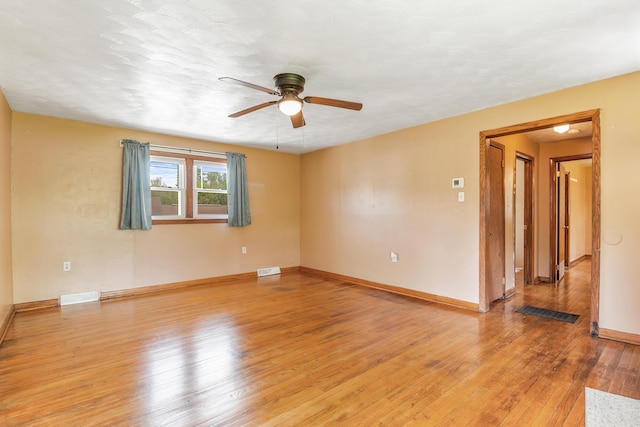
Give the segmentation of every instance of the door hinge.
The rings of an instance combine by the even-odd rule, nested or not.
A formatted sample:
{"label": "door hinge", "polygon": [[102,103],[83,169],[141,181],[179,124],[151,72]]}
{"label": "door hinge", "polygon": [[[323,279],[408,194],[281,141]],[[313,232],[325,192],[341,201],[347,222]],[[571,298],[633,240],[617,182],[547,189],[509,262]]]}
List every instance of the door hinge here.
{"label": "door hinge", "polygon": [[501,162],[501,167],[504,168],[505,167],[505,163],[504,158]]}

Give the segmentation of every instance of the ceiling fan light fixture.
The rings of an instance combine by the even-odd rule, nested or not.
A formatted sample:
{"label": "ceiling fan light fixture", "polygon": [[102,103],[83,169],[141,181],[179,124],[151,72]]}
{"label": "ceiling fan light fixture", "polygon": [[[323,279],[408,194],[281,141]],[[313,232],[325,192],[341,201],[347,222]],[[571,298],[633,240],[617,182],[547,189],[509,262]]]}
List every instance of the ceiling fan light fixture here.
{"label": "ceiling fan light fixture", "polygon": [[230,77],[219,77],[219,80],[227,82],[233,83],[280,97],[280,99],[261,103],[229,115],[230,118],[236,118],[252,112],[266,108],[275,104],[282,113],[290,117],[291,123],[295,129],[306,125],[302,110],[304,103],[323,105],[328,106],[359,111],[363,108],[361,103],[321,97],[309,96],[300,99],[300,95],[304,90],[305,79],[300,75],[293,73],[282,73],[277,75],[273,78],[275,90],[240,80]]}
{"label": "ceiling fan light fixture", "polygon": [[570,126],[567,124],[563,125],[556,126],[552,129],[557,133],[564,133],[568,131]]}
{"label": "ceiling fan light fixture", "polygon": [[286,115],[291,116],[298,114],[302,109],[302,101],[296,96],[292,94],[285,94],[281,100],[277,104],[280,111]]}

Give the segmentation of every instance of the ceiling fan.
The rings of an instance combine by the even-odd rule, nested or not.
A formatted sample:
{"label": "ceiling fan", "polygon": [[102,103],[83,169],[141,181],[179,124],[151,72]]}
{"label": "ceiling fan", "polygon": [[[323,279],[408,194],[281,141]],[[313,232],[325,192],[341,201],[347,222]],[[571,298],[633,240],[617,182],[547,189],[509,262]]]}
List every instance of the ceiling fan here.
{"label": "ceiling fan", "polygon": [[304,126],[305,122],[302,111],[303,103],[317,104],[360,111],[362,107],[361,103],[345,101],[334,99],[310,96],[300,98],[298,95],[304,91],[305,78],[295,73],[281,73],[273,77],[274,83],[276,89],[271,89],[250,83],[230,77],[220,77],[218,80],[237,84],[281,97],[279,100],[270,101],[239,111],[228,116],[232,118],[236,118],[272,105],[277,104],[279,110],[291,118],[291,122],[294,128],[298,128]]}

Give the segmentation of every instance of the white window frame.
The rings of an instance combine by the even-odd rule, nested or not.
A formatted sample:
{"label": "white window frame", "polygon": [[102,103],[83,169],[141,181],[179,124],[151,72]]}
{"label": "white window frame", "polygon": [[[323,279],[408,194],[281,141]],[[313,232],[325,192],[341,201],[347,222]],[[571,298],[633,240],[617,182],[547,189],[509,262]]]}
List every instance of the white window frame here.
{"label": "white window frame", "polygon": [[193,179],[192,185],[193,191],[193,218],[212,219],[228,219],[228,214],[198,214],[198,194],[201,193],[228,194],[228,190],[206,189],[199,189],[197,186],[197,166],[210,166],[224,169],[227,176],[227,166],[226,162],[222,162],[198,160],[193,160],[193,171],[192,175]]}
{"label": "white window frame", "polygon": [[157,162],[175,164],[178,166],[178,178],[177,187],[151,187],[151,191],[161,191],[178,192],[178,215],[153,215],[152,220],[158,220],[181,219],[186,217],[186,204],[185,171],[185,166],[186,164],[185,159],[176,157],[160,156],[151,155],[149,160],[152,162]]}
{"label": "white window frame", "polygon": [[[194,162],[205,165],[211,164],[228,169],[225,154],[204,151],[151,145],[150,160],[167,163],[177,163],[179,167],[179,191],[179,215],[152,215],[152,221],[153,225],[168,224],[220,223],[228,223],[228,214],[208,214],[193,216],[197,211],[197,188],[194,181],[196,176],[196,169]],[[151,190],[166,191],[173,191],[165,187],[152,187]]]}

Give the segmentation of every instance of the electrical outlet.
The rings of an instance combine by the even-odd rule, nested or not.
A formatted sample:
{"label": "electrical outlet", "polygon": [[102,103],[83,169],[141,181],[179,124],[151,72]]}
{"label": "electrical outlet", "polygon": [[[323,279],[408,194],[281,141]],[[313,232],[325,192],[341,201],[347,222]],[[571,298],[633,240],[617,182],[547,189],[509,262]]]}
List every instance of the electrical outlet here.
{"label": "electrical outlet", "polygon": [[69,261],[64,261],[63,264],[63,271],[71,271],[71,262]]}
{"label": "electrical outlet", "polygon": [[397,263],[398,259],[398,255],[397,253],[392,251],[390,255],[391,261],[393,263]]}
{"label": "electrical outlet", "polygon": [[246,254],[247,253],[247,249],[244,245],[242,248],[242,254]]}

